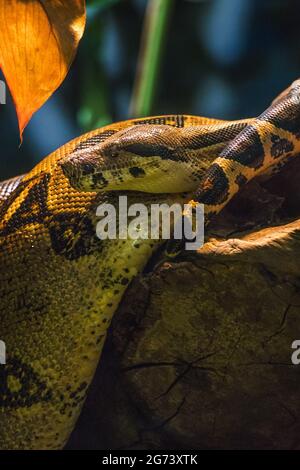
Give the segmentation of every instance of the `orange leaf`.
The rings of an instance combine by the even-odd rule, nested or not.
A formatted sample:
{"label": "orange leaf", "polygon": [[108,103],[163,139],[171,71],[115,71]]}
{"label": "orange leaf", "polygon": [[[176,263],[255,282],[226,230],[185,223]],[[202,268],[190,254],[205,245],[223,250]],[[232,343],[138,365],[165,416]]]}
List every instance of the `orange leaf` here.
{"label": "orange leaf", "polygon": [[21,141],[24,129],[33,115],[54,92],[65,78],[76,52],[79,41],[84,31],[86,15],[85,10],[85,0],[0,0],[0,29],[1,33],[0,48],[0,66],[4,74],[15,104],[18,118]]}

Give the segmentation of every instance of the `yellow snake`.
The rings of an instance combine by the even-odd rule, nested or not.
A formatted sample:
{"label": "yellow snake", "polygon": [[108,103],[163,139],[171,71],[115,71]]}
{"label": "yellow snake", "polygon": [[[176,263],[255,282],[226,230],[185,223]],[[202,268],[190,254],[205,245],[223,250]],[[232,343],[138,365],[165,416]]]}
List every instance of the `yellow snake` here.
{"label": "yellow snake", "polygon": [[125,191],[130,202],[157,203],[186,202],[193,194],[195,203],[204,201],[208,220],[224,207],[234,194],[250,179],[270,169],[277,169],[300,150],[299,82],[297,81],[258,118],[230,122],[191,116],[165,116],[121,122],[91,132],[65,145],[46,158],[27,174],[0,184],[0,339],[6,342],[7,364],[0,366],[0,449],[56,449],[64,446],[76,422],[97,365],[110,321],[131,279],[142,270],[154,250],[161,244],[162,240],[99,240],[96,236],[96,207],[103,202],[115,204],[120,191]]}

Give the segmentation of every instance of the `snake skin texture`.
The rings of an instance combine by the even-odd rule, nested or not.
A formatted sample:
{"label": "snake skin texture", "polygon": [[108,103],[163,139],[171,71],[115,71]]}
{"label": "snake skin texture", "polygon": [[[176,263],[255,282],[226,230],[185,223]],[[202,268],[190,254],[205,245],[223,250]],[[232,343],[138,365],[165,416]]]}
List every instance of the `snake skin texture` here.
{"label": "snake skin texture", "polygon": [[3,201],[4,202],[9,196],[17,187],[22,180],[24,176],[25,175],[21,175],[2,182],[0,182],[0,208]]}
{"label": "snake skin texture", "polygon": [[91,132],[65,145],[46,158],[27,174],[0,184],[0,338],[6,342],[7,364],[0,367],[0,449],[58,449],[64,446],[76,422],[100,357],[108,325],[130,281],[142,270],[161,240],[99,240],[96,235],[96,206],[106,201],[116,206],[120,191],[128,195],[129,203],[142,202],[148,206],[153,203],[184,203],[193,197],[193,203],[202,202],[206,204],[207,220],[220,211],[244,184],[257,175],[279,167],[299,152],[299,81],[295,83],[257,119],[228,122],[190,116],[164,116],[120,122]]}
{"label": "snake skin texture", "polygon": [[[96,237],[95,224],[95,209],[100,202],[115,203],[118,192],[82,192],[73,188],[64,174],[60,165],[60,161],[80,155],[83,159],[91,153],[99,152],[104,142],[127,127],[161,125],[179,129],[184,126],[199,125],[208,126],[220,125],[220,121],[187,116],[165,116],[119,123],[99,129],[78,138],[62,147],[39,163],[32,171],[22,177],[5,182],[0,187],[0,338],[6,342],[7,364],[0,367],[0,449],[55,449],[63,447],[76,422],[100,356],[106,333],[112,316],[130,281],[144,266],[161,241],[143,240],[100,240]],[[131,201],[145,203],[182,201],[180,195],[150,194],[131,192]],[[201,166],[207,168],[210,162],[208,158]]]}
{"label": "snake skin texture", "polygon": [[300,153],[300,80],[297,80],[286,90],[257,118],[252,120],[224,149],[205,174],[194,197],[195,201],[205,204],[206,220],[206,225],[208,225],[212,217],[218,213],[245,184],[262,173],[273,173],[281,169],[283,165]]}

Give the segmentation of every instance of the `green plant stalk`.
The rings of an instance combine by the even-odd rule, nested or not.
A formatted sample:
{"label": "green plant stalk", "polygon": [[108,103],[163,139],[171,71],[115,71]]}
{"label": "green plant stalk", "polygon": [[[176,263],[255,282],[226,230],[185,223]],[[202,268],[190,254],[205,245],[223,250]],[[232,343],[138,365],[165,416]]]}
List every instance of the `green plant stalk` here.
{"label": "green plant stalk", "polygon": [[150,114],[153,103],[161,60],[164,42],[171,10],[174,0],[149,0],[148,3],[144,23],[141,43],[135,80],[129,113],[131,117],[142,117]]}

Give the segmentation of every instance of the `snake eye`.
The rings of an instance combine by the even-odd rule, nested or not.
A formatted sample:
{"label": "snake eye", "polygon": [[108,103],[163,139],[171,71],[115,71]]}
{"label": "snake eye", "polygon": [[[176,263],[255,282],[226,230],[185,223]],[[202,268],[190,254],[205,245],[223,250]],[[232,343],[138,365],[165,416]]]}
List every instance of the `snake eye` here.
{"label": "snake eye", "polygon": [[106,153],[108,153],[110,157],[117,157],[119,154],[119,150],[116,144],[112,144],[107,150]]}

